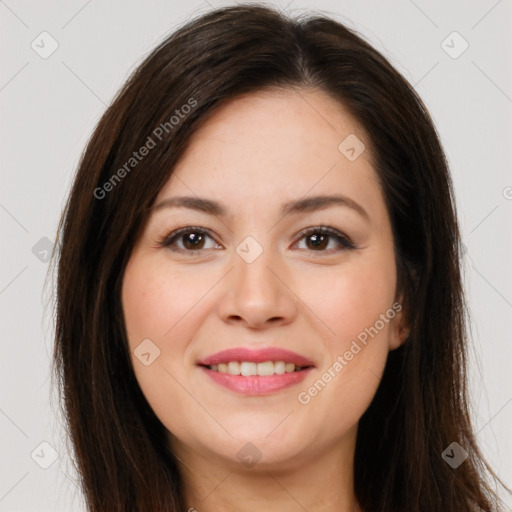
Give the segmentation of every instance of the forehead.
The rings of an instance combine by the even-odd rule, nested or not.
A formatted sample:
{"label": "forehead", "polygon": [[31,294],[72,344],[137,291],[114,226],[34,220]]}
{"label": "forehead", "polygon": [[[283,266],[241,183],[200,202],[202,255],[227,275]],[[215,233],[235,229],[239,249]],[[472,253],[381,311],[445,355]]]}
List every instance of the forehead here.
{"label": "forehead", "polygon": [[[228,199],[229,203],[246,208],[257,202],[261,207],[274,202],[283,203],[287,199],[297,198],[309,194],[342,193],[364,201],[375,201],[379,192],[377,179],[370,160],[369,144],[362,129],[357,122],[341,104],[322,91],[289,88],[258,92],[241,96],[220,107],[191,137],[188,148],[175,167],[171,176],[160,192],[155,202],[176,195],[194,195]],[[349,160],[339,145],[348,138],[355,137],[365,149],[357,159]]]}

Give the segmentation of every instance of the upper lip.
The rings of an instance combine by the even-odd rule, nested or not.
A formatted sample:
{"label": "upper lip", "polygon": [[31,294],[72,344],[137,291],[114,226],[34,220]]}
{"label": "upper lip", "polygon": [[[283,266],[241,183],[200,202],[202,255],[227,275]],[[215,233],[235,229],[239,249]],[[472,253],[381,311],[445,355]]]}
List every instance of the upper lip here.
{"label": "upper lip", "polygon": [[227,363],[231,361],[244,361],[256,363],[270,361],[283,361],[286,363],[292,363],[298,366],[314,366],[313,362],[305,357],[291,351],[284,349],[272,347],[257,349],[251,349],[242,347],[238,347],[218,352],[198,361],[197,365],[203,365],[208,366],[223,363]]}

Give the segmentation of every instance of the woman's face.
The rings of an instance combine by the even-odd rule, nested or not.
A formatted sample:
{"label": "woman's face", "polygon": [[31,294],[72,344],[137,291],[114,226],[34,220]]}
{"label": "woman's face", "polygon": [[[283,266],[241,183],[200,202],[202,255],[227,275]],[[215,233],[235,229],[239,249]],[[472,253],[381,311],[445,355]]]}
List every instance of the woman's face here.
{"label": "woman's face", "polygon": [[[122,301],[134,372],[147,401],[168,431],[172,450],[181,457],[191,453],[231,464],[278,468],[304,461],[333,449],[349,455],[353,449],[358,422],[376,392],[388,355],[404,338],[401,306],[396,299],[396,269],[390,220],[362,130],[346,110],[322,91],[290,89],[247,95],[225,105],[193,136],[189,147],[155,201],[155,208],[130,258],[123,280]],[[248,352],[236,352],[208,361],[209,356],[231,349],[242,349]],[[272,353],[272,348],[290,351],[296,355]],[[291,373],[293,361],[304,369]],[[172,234],[186,227],[177,237]]]}

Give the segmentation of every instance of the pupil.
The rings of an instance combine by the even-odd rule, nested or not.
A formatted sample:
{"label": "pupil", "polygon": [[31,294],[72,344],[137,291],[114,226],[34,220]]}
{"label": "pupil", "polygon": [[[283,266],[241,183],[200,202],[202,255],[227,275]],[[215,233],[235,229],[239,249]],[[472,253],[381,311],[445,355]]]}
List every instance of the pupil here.
{"label": "pupil", "polygon": [[185,239],[185,246],[188,248],[197,248],[200,243],[202,238],[201,234],[190,233]]}
{"label": "pupil", "polygon": [[[187,235],[185,235],[185,246],[188,248],[198,248],[203,240],[201,234],[194,233],[190,233]],[[310,245],[314,248],[323,248],[325,247],[328,236],[321,234],[313,234],[309,236]]]}
{"label": "pupil", "polygon": [[314,248],[324,247],[327,236],[322,234],[321,235],[313,234],[314,235],[310,235],[310,241],[314,240],[313,244],[312,244]]}

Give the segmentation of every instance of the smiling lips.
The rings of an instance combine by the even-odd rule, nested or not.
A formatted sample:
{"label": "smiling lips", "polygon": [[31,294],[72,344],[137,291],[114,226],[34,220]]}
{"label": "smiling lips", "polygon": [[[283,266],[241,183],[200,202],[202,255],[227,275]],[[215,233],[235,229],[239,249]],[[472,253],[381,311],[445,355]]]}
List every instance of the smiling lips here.
{"label": "smiling lips", "polygon": [[197,364],[217,383],[239,393],[255,395],[268,394],[288,387],[302,381],[314,366],[313,362],[298,354],[284,349],[272,348],[253,350],[242,348],[223,350],[197,362]]}

